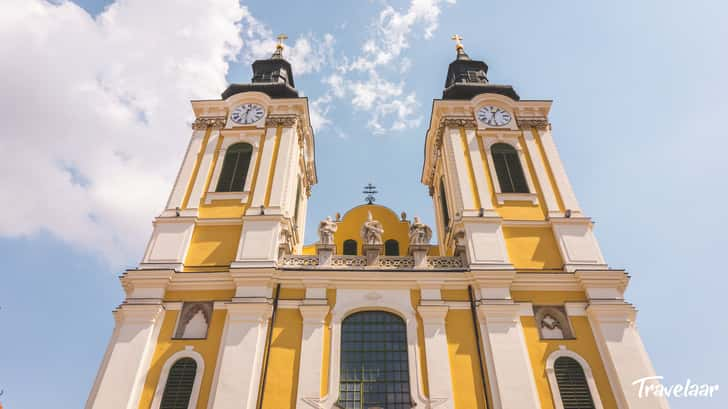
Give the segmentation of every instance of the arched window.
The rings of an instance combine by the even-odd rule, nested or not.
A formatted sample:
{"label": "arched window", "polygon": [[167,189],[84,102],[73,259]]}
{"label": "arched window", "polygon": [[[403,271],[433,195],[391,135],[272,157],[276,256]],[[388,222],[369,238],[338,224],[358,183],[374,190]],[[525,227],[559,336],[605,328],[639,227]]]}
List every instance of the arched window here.
{"label": "arched window", "polygon": [[393,239],[390,239],[385,241],[385,255],[388,256],[399,256],[399,245],[398,241]]}
{"label": "arched window", "polygon": [[495,169],[500,187],[502,193],[529,193],[529,189],[520,160],[519,155],[515,148],[509,144],[503,143],[497,143],[491,146],[491,152]]}
{"label": "arched window", "polygon": [[406,324],[401,318],[391,313],[380,311],[365,311],[351,315],[342,321],[341,340],[340,381],[338,405],[346,409],[384,408],[391,409],[410,409],[412,405],[410,393],[406,330]]}
{"label": "arched window", "polygon": [[177,360],[170,368],[166,383],[159,408],[162,409],[188,409],[191,398],[197,370],[197,364],[195,360],[188,357]]}
{"label": "arched window", "polygon": [[358,246],[356,240],[350,239],[344,241],[343,246],[343,254],[346,255],[357,255],[357,251]]}
{"label": "arched window", "polygon": [[216,190],[218,192],[240,192],[244,191],[247,174],[251,159],[253,147],[247,143],[238,143],[229,147],[226,152],[223,163]]}
{"label": "arched window", "polygon": [[555,375],[564,409],[594,409],[595,407],[583,369],[577,361],[569,357],[562,356],[556,359],[554,366]]}
{"label": "arched window", "polygon": [[439,192],[440,207],[441,209],[443,226],[446,232],[449,228],[450,218],[446,195],[444,177],[442,177],[440,181]]}

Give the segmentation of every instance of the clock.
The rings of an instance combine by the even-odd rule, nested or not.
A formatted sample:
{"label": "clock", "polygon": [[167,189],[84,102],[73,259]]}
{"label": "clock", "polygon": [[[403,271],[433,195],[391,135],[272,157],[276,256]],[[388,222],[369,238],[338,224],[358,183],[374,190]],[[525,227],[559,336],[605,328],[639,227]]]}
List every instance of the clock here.
{"label": "clock", "polygon": [[484,106],[477,111],[476,115],[478,119],[483,123],[487,125],[500,127],[510,123],[512,117],[510,113],[502,108],[497,107],[493,106]]}
{"label": "clock", "polygon": [[240,124],[245,124],[245,125],[254,123],[258,121],[264,117],[265,111],[263,107],[257,104],[250,103],[246,103],[235,107],[231,114],[231,118],[233,122]]}

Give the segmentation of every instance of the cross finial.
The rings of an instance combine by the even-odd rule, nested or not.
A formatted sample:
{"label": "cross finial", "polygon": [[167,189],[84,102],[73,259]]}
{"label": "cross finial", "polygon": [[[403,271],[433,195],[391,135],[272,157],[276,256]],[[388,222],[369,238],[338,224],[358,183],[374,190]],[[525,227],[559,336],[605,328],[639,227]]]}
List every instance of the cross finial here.
{"label": "cross finial", "polygon": [[455,48],[457,49],[455,50],[461,50],[464,48],[461,41],[463,38],[463,37],[457,34],[455,34],[450,38],[456,42]]}
{"label": "cross finial", "polygon": [[375,196],[374,195],[378,193],[375,186],[371,183],[369,183],[363,188],[365,189],[361,192],[367,196],[365,196],[365,200],[369,205],[373,204],[376,200]]}
{"label": "cross finial", "polygon": [[284,34],[279,34],[276,38],[278,39],[278,43],[276,47],[277,49],[281,49],[282,50],[284,48],[283,41],[289,38],[288,37],[288,36]]}

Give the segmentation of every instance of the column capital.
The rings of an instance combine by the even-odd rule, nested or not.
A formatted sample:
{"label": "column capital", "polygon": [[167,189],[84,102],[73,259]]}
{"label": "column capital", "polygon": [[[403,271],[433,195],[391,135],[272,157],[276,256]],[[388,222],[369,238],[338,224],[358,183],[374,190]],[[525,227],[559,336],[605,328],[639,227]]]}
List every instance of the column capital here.
{"label": "column capital", "polygon": [[482,304],[477,307],[479,319],[483,322],[488,323],[517,323],[520,318],[521,305],[514,303],[490,303],[488,304]]}
{"label": "column capital", "polygon": [[302,305],[298,307],[302,316],[304,325],[307,324],[323,324],[327,315],[328,315],[330,309],[328,305]]}
{"label": "column capital", "polygon": [[229,320],[239,322],[265,322],[271,317],[272,311],[272,305],[268,303],[257,303],[235,302],[226,303],[226,307]]}
{"label": "column capital", "polygon": [[416,308],[418,312],[422,318],[424,324],[443,324],[444,326],[446,316],[449,309],[448,305],[421,305]]}
{"label": "column capital", "polygon": [[629,282],[629,277],[625,271],[621,270],[586,270],[575,272],[575,277],[582,288],[586,293],[588,299],[593,300],[607,299],[616,300],[622,300],[624,292]]}
{"label": "column capital", "polygon": [[154,323],[165,309],[161,303],[149,303],[147,304],[121,304],[113,313],[115,319],[117,324],[130,323]]}
{"label": "column capital", "polygon": [[596,301],[589,304],[586,308],[587,316],[595,321],[603,323],[609,322],[612,323],[623,323],[626,325],[631,325],[635,323],[637,310],[633,305],[625,302],[600,302]]}

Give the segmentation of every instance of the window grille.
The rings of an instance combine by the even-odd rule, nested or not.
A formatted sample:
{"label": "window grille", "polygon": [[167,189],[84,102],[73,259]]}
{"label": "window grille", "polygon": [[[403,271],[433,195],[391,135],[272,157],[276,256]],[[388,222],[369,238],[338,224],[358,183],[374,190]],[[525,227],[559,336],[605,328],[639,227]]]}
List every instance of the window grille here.
{"label": "window grille", "polygon": [[194,359],[190,358],[182,358],[173,364],[169,372],[160,406],[160,409],[187,409],[188,407],[192,392],[194,381],[196,375],[197,365]]}

